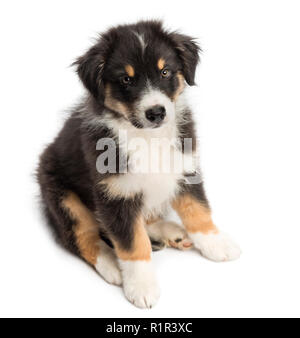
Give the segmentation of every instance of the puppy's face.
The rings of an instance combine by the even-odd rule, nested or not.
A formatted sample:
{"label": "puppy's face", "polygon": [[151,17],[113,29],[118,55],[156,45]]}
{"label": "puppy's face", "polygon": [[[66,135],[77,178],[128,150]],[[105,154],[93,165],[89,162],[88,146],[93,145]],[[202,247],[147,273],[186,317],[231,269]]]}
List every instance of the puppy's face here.
{"label": "puppy's face", "polygon": [[175,118],[175,102],[184,89],[186,81],[190,85],[194,84],[195,67],[198,61],[198,48],[191,38],[175,33],[168,33],[163,30],[160,23],[154,22],[142,22],[135,25],[120,26],[109,31],[103,35],[99,42],[82,57],[78,61],[78,73],[85,85],[96,99],[103,101],[104,106],[113,112],[117,117],[129,120],[136,128],[156,128],[170,121]]}
{"label": "puppy's face", "polygon": [[108,108],[116,112],[120,113],[137,127],[157,127],[173,118],[175,113],[174,106],[174,102],[178,96],[183,91],[184,85],[184,78],[182,74],[182,66],[173,48],[169,46],[162,41],[147,41],[145,37],[132,33],[130,41],[125,44],[123,39],[115,45],[115,49],[107,62],[103,75],[104,87],[104,105]]}

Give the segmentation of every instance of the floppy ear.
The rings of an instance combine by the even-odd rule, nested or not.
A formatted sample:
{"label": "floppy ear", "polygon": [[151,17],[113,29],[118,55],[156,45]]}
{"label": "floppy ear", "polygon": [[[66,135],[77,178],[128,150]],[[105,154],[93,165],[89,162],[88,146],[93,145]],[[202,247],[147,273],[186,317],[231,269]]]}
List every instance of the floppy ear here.
{"label": "floppy ear", "polygon": [[100,38],[99,42],[94,46],[88,50],[85,54],[77,59],[72,65],[78,66],[76,70],[80,79],[89,92],[97,99],[101,99],[103,96],[103,92],[104,88],[102,79],[103,71],[107,57],[108,49],[108,43],[104,38]]}
{"label": "floppy ear", "polygon": [[201,50],[199,46],[195,42],[193,38],[188,36],[177,33],[171,33],[170,36],[173,43],[180,59],[183,65],[183,74],[187,83],[190,85],[195,85],[195,75],[196,67],[199,61],[199,53]]}

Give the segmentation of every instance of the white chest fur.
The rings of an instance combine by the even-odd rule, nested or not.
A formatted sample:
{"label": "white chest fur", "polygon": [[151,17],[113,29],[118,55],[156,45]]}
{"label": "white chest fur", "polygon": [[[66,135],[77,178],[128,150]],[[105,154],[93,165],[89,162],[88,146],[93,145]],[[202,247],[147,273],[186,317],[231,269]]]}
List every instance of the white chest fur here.
{"label": "white chest fur", "polygon": [[122,153],[126,152],[128,156],[128,170],[126,173],[112,177],[106,180],[108,191],[112,196],[129,198],[139,193],[143,195],[143,213],[147,216],[161,212],[167,207],[170,201],[176,194],[180,188],[179,183],[183,178],[185,172],[194,171],[194,163],[193,154],[184,155],[178,145],[179,140],[176,123],[168,123],[159,128],[153,129],[137,129],[128,122],[119,123],[110,121],[110,127],[112,127],[117,135],[122,136],[119,140],[119,146]]}

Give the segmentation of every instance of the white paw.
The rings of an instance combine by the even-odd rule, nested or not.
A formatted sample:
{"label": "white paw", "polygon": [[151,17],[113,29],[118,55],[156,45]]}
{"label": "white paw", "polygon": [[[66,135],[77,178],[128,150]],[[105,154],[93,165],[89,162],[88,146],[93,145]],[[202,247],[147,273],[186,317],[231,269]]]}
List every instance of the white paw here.
{"label": "white paw", "polygon": [[196,233],[192,234],[190,233],[189,235],[193,242],[195,247],[200,251],[203,256],[211,260],[216,261],[226,261],[233,260],[239,258],[241,251],[238,245],[233,242],[227,235],[223,233],[209,234]]}
{"label": "white paw", "polygon": [[160,291],[155,278],[152,265],[152,262],[142,261],[120,261],[120,265],[122,270],[123,281],[123,285],[124,293],[126,297],[131,303],[140,308],[150,308],[154,306],[157,302],[160,295]]}
{"label": "white paw", "polygon": [[189,239],[187,234],[184,229],[174,222],[168,221],[159,221],[154,223],[147,226],[147,231],[150,238],[157,241],[161,241],[170,247],[176,248],[182,250],[186,250],[191,248],[193,244],[191,240]]}
{"label": "white paw", "polygon": [[120,269],[118,263],[117,259],[112,249],[103,242],[103,243],[100,244],[100,253],[97,259],[97,261],[95,265],[95,268],[97,271],[108,283],[117,285],[121,285],[122,283],[122,278]]}

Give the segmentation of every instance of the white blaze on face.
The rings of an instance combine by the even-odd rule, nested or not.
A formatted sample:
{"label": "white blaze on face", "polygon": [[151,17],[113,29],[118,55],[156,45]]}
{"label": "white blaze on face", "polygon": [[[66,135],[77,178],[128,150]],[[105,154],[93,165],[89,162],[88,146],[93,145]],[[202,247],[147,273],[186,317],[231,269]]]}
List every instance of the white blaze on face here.
{"label": "white blaze on face", "polygon": [[163,123],[167,123],[175,120],[175,105],[168,96],[159,90],[155,89],[150,86],[149,85],[142,95],[140,100],[137,105],[137,109],[139,118],[145,126],[149,125],[150,127],[151,123],[146,119],[145,115],[145,111],[156,105],[164,107],[166,112],[166,116]]}
{"label": "white blaze on face", "polygon": [[144,38],[143,34],[140,34],[134,31],[133,33],[134,33],[138,40],[141,46],[142,50],[143,54],[147,45]]}

